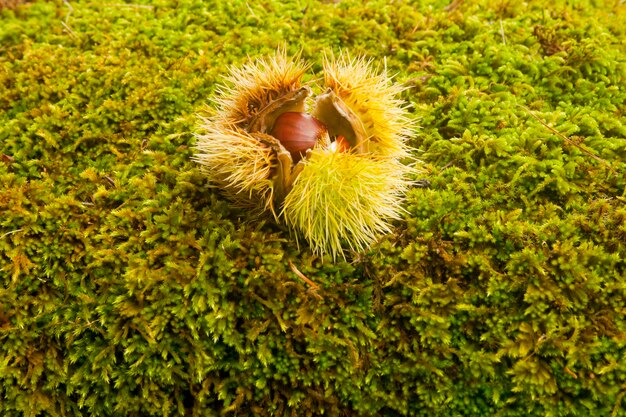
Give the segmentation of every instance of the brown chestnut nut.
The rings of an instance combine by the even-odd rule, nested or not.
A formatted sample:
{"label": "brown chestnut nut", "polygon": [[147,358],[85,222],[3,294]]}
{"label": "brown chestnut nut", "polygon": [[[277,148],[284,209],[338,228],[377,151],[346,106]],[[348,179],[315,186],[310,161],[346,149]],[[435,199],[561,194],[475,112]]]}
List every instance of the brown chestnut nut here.
{"label": "brown chestnut nut", "polygon": [[318,120],[309,114],[298,112],[286,112],[278,116],[270,133],[273,136],[279,140],[286,150],[290,152],[293,162],[296,163],[303,157],[308,149],[312,149],[315,145],[317,141],[326,131],[326,127]]}

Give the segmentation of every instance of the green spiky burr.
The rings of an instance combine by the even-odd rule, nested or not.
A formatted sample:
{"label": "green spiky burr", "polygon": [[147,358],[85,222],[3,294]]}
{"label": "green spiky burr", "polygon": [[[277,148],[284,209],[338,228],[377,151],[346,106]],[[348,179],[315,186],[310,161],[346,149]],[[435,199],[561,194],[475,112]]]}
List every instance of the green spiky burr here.
{"label": "green spiky burr", "polygon": [[391,231],[390,222],[400,217],[402,199],[411,183],[407,178],[410,168],[399,161],[410,154],[405,142],[413,127],[402,102],[396,98],[402,88],[392,82],[385,72],[376,72],[371,61],[342,55],[338,59],[326,58],[324,64],[324,92],[313,97],[313,87],[301,84],[301,78],[308,68],[298,57],[288,57],[283,50],[274,56],[261,59],[231,71],[227,85],[218,90],[213,117],[201,118],[197,135],[195,160],[200,164],[212,183],[221,188],[234,204],[241,207],[252,207],[271,212],[279,223],[284,224],[309,243],[312,251],[322,256],[329,255],[335,259],[347,249],[358,252],[364,250],[381,235]]}

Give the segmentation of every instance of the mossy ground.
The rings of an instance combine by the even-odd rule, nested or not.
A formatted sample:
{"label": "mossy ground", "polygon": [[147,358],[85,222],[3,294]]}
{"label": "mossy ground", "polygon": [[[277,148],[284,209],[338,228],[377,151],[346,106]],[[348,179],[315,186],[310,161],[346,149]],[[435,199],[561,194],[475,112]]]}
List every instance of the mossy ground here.
{"label": "mossy ground", "polygon": [[[626,4],[622,1],[356,1],[232,1],[167,0],[105,3],[55,0],[34,2],[0,10],[0,412],[5,416],[347,415],[360,416],[626,416],[626,43]],[[322,262],[272,222],[259,223],[231,207],[218,191],[210,188],[191,158],[195,119],[229,66],[273,52],[281,44],[321,68],[323,53],[343,49],[374,58],[410,87],[403,94],[420,129],[411,141],[432,187],[409,191],[405,218],[395,232],[349,262]],[[314,289],[292,270],[290,263],[318,286]]]}

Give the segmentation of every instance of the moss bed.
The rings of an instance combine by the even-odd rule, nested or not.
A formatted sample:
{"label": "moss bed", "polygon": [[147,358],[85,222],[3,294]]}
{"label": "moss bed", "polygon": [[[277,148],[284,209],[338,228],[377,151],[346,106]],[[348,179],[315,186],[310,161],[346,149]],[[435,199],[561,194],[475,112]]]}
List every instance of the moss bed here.
{"label": "moss bed", "polygon": [[[0,2],[0,379],[0,415],[5,416],[525,416],[626,416],[626,4],[622,1],[323,1],[164,1],[104,2],[58,1]],[[431,187],[412,189],[406,198],[404,220],[365,253],[349,254],[347,262],[322,261],[280,227],[232,208],[191,161],[196,115],[206,104],[229,67],[272,52],[282,45],[302,55],[319,72],[324,53],[342,50],[372,58],[408,87],[402,95],[419,127],[411,142]],[[316,290],[292,269],[292,265],[320,288]]]}

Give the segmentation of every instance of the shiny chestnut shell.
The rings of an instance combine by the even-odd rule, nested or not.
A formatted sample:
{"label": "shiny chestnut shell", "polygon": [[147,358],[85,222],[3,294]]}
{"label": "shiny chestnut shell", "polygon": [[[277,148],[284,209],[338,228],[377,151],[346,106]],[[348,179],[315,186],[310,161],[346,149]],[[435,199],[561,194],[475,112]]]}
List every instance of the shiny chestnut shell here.
{"label": "shiny chestnut shell", "polygon": [[326,127],[318,120],[309,114],[298,112],[286,112],[278,116],[270,133],[273,136],[279,140],[286,150],[290,152],[293,162],[296,163],[303,157],[308,149],[312,149],[315,145],[317,141],[326,131]]}

